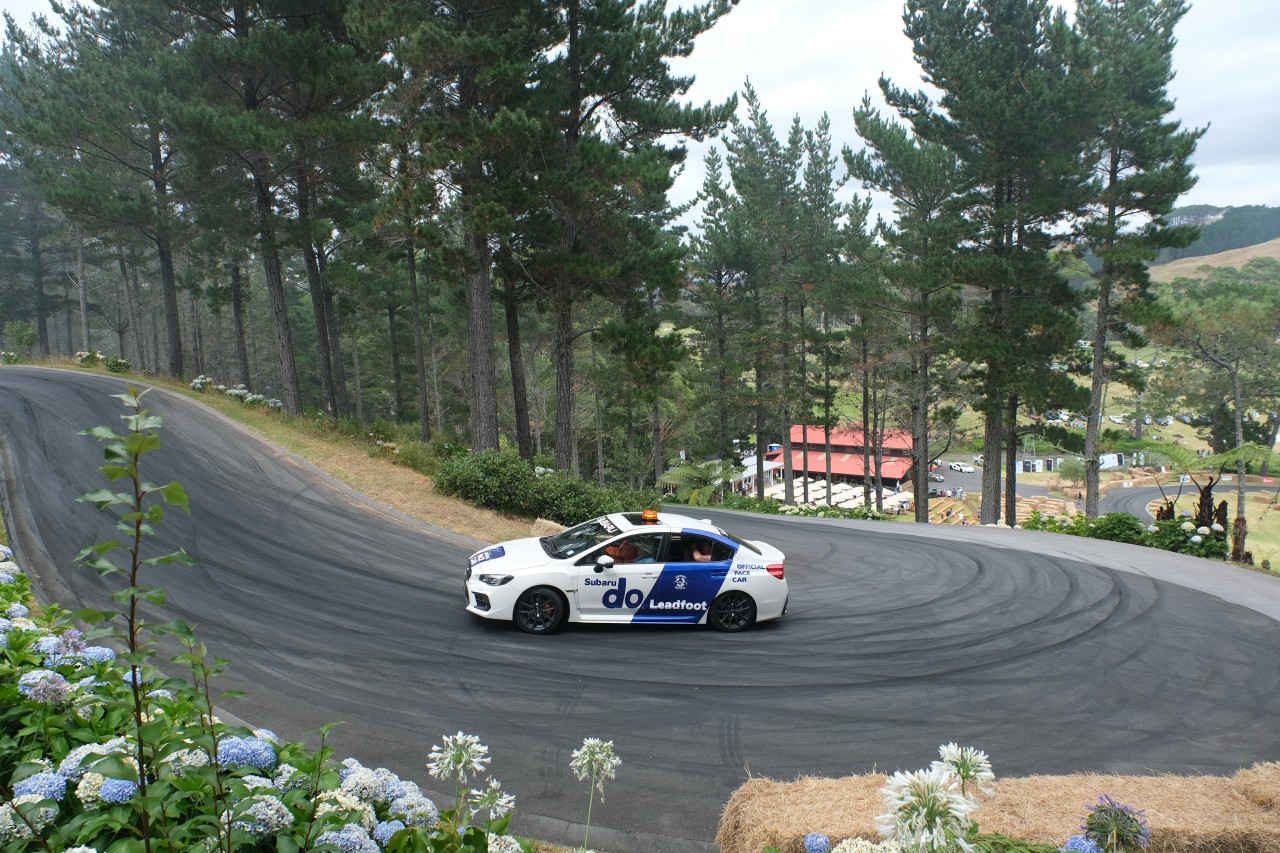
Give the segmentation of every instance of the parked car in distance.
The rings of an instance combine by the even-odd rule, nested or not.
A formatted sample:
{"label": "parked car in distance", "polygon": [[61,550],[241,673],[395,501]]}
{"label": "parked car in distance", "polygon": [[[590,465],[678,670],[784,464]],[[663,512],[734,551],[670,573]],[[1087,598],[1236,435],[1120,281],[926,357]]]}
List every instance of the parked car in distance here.
{"label": "parked car in distance", "polygon": [[978,454],[973,457],[973,463],[978,466],[982,466],[984,463],[984,454]]}
{"label": "parked car in distance", "polygon": [[929,472],[928,477],[929,480],[935,482],[944,482],[945,478],[943,475],[936,472]]}
{"label": "parked car in distance", "polygon": [[949,466],[950,470],[951,470],[963,473],[973,473],[976,469],[969,464],[956,461],[957,462],[951,462]]}

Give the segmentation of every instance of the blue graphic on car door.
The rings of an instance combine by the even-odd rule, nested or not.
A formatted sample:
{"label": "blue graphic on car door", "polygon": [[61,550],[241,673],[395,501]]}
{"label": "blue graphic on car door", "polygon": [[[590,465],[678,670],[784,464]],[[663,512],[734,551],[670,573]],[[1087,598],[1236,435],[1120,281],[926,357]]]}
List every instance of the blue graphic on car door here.
{"label": "blue graphic on car door", "polygon": [[669,559],[633,618],[634,622],[698,623],[704,619],[710,604],[724,584],[729,572],[731,560],[696,562],[681,559],[675,562]]}

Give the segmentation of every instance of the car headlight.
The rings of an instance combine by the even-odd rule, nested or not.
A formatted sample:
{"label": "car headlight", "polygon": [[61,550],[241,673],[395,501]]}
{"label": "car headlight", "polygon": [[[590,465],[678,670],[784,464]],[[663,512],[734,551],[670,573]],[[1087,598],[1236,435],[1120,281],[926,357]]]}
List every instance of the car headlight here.
{"label": "car headlight", "polygon": [[514,577],[509,574],[500,575],[496,574],[481,574],[477,576],[480,581],[491,586],[501,586],[511,581]]}

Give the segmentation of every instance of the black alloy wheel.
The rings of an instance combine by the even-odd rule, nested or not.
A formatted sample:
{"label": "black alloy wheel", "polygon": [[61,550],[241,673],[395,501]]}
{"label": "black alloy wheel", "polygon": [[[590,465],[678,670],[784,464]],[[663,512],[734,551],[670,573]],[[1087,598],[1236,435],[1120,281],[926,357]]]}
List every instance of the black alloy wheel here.
{"label": "black alloy wheel", "polygon": [[567,616],[568,605],[562,594],[555,590],[547,587],[536,587],[524,592],[517,600],[514,613],[514,622],[521,631],[532,634],[545,634],[552,633],[562,625]]}
{"label": "black alloy wheel", "polygon": [[720,595],[712,602],[707,621],[716,629],[723,632],[736,632],[748,629],[756,620],[756,607],[752,598],[744,592],[730,591]]}

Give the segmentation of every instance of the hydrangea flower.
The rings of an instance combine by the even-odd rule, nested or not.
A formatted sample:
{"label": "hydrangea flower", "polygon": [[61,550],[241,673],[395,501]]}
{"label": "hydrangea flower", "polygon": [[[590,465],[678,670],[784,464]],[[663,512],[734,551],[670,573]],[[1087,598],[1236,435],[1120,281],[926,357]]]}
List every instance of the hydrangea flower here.
{"label": "hydrangea flower", "polygon": [[69,848],[63,852],[65,853],[98,853],[96,848],[85,846],[79,846],[75,847]]}
{"label": "hydrangea flower", "polygon": [[442,745],[435,745],[429,755],[428,770],[433,777],[443,779],[449,778],[465,783],[470,773],[484,773],[486,765],[492,760],[488,757],[488,748],[479,742],[478,738],[460,731],[454,736],[444,735]]}
{"label": "hydrangea flower", "polygon": [[336,813],[349,819],[355,818],[366,831],[371,831],[377,826],[377,817],[372,807],[356,798],[340,791],[323,791],[316,798],[316,804],[315,815],[317,819],[327,814]]}
{"label": "hydrangea flower", "polygon": [[262,789],[277,790],[273,780],[269,778],[257,775],[247,775],[241,778],[241,780],[249,790]]}
{"label": "hydrangea flower", "polygon": [[[128,748],[124,737],[116,737],[104,743],[92,744],[85,744],[72,750],[60,763],[57,770],[58,774],[70,780],[80,778],[93,763],[103,756],[114,753],[122,753]],[[94,760],[85,765],[84,760],[90,756],[94,756]]]}
{"label": "hydrangea flower", "polygon": [[1194,544],[1198,544],[1202,542],[1202,537],[1199,535],[1193,535],[1189,541]]}
{"label": "hydrangea flower", "polygon": [[7,545],[0,544],[0,559],[7,562],[13,560],[13,551]]}
{"label": "hydrangea flower", "polygon": [[1086,836],[1077,834],[1070,837],[1060,849],[1064,851],[1071,851],[1074,853],[1102,853],[1101,849],[1091,840]]}
{"label": "hydrangea flower", "polygon": [[30,612],[26,606],[20,603],[14,603],[5,609],[5,616],[9,619],[15,620],[28,617]]}
{"label": "hydrangea flower", "polygon": [[217,743],[217,761],[228,768],[247,766],[269,771],[275,768],[278,760],[274,746],[270,741],[256,737],[246,737],[226,736]]}
{"label": "hydrangea flower", "polygon": [[0,585],[7,585],[15,583],[16,578],[14,574],[6,571],[0,571]]}
{"label": "hydrangea flower", "polygon": [[14,623],[6,617],[0,617],[0,633],[6,633],[14,627]]}
{"label": "hydrangea flower", "polygon": [[509,835],[490,835],[487,840],[487,848],[490,853],[522,853],[523,849],[518,841],[513,837]]}
{"label": "hydrangea flower", "polygon": [[[400,830],[406,828],[405,822],[398,820],[389,820],[378,823],[373,833],[373,837],[378,843],[384,847],[389,843],[392,836]],[[494,851],[491,839],[489,850]]]}
{"label": "hydrangea flower", "polygon": [[20,677],[18,687],[20,693],[33,701],[49,704],[60,704],[65,701],[70,690],[70,686],[65,677],[58,673],[50,670],[36,669],[27,672]]}
{"label": "hydrangea flower", "polygon": [[101,807],[102,802],[101,789],[107,778],[98,773],[89,771],[81,776],[75,792],[77,798],[86,810],[94,810]]}
{"label": "hydrangea flower", "polygon": [[1196,531],[1198,535],[1205,536],[1210,535],[1210,528],[1206,526],[1200,526]]}
{"label": "hydrangea flower", "polygon": [[1153,523],[1147,527],[1147,531],[1152,534],[1159,532],[1159,526]]}
{"label": "hydrangea flower", "polygon": [[831,849],[831,845],[829,837],[823,833],[815,832],[810,832],[803,837],[803,845],[806,853],[830,853]]}
{"label": "hydrangea flower", "polygon": [[13,792],[16,797],[31,794],[37,795],[42,799],[62,800],[65,794],[67,779],[53,772],[38,773],[16,782],[13,786]]}
{"label": "hydrangea flower", "polygon": [[833,848],[832,853],[902,853],[902,848],[895,842],[888,840],[877,843],[863,838],[853,837],[842,841]]}
{"label": "hydrangea flower", "polygon": [[1187,521],[1182,524],[1181,528],[1183,532],[1190,533],[1195,532],[1196,526],[1193,522]]}
{"label": "hydrangea flower", "polygon": [[435,825],[439,819],[439,812],[433,801],[419,793],[415,793],[397,798],[391,801],[388,808],[389,815],[403,820],[409,826],[428,828]]}
{"label": "hydrangea flower", "polygon": [[174,752],[165,757],[164,762],[177,776],[183,776],[190,769],[206,766],[210,763],[208,753],[202,749],[182,749]]}
{"label": "hydrangea flower", "polygon": [[381,853],[380,849],[376,843],[361,826],[353,824],[346,824],[339,829],[324,832],[316,840],[316,844],[332,844],[338,847],[341,853]]}
{"label": "hydrangea flower", "polygon": [[909,773],[895,772],[882,789],[888,811],[876,818],[876,826],[881,835],[894,841],[904,848],[939,850],[956,846],[968,853],[972,853],[972,845],[968,842],[969,817],[977,805],[962,793],[959,780],[949,766],[936,763],[930,768]]}
{"label": "hydrangea flower", "polygon": [[371,769],[363,766],[353,759],[347,759],[352,763],[340,771],[340,790],[368,803],[387,803],[391,798],[388,794],[388,787],[399,779],[393,773],[385,768]]}
{"label": "hydrangea flower", "polygon": [[306,786],[308,782],[306,775],[293,766],[287,763],[283,763],[278,766],[273,777],[275,787],[283,792]]}
{"label": "hydrangea flower", "polygon": [[138,787],[136,783],[130,780],[107,778],[102,782],[99,794],[102,801],[109,804],[122,804],[127,802],[134,796]]}
{"label": "hydrangea flower", "polygon": [[234,815],[231,810],[223,814],[224,826],[228,823],[234,828],[243,830],[259,837],[270,835],[293,824],[295,816],[284,803],[273,795],[259,794],[251,797],[238,806]]}
{"label": "hydrangea flower", "polygon": [[41,831],[56,817],[56,809],[49,806],[31,809],[22,809],[22,816],[17,813],[17,808],[30,804],[36,804],[42,799],[34,793],[15,797],[11,803],[0,804],[0,842],[32,838],[32,824],[37,832]]}
{"label": "hydrangea flower", "polygon": [[1225,532],[1225,528],[1220,523],[1214,522],[1211,526],[1212,531],[1216,533],[1220,533]]}

